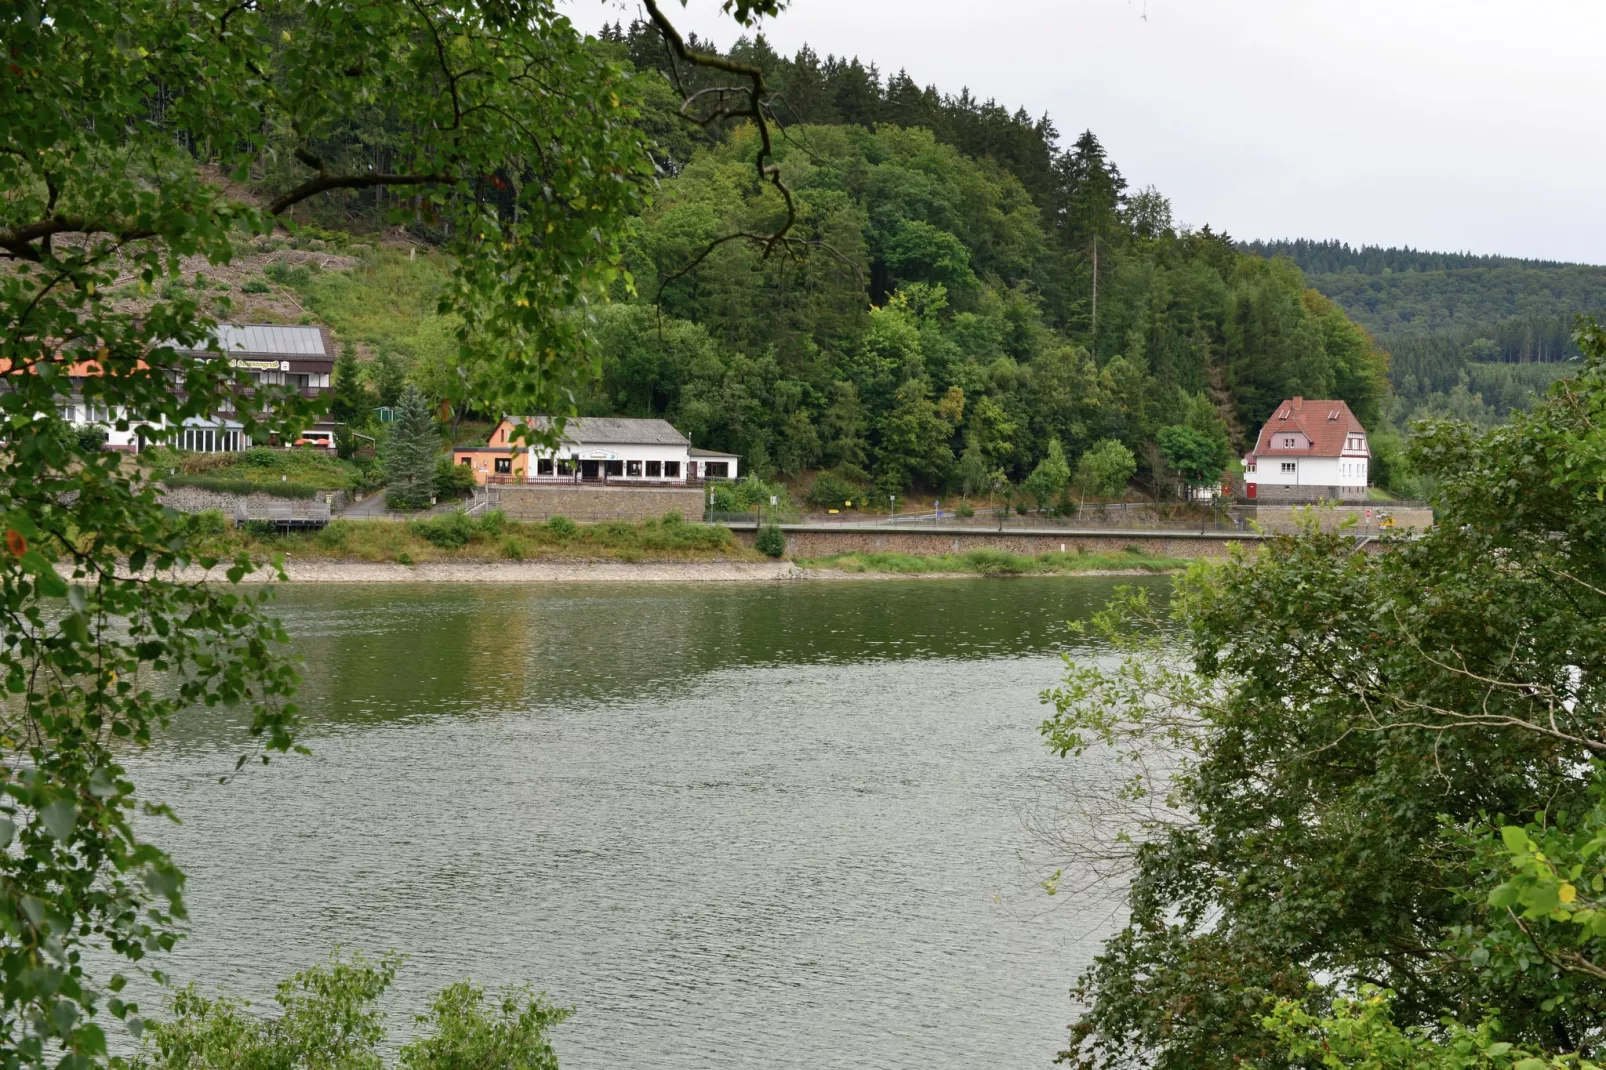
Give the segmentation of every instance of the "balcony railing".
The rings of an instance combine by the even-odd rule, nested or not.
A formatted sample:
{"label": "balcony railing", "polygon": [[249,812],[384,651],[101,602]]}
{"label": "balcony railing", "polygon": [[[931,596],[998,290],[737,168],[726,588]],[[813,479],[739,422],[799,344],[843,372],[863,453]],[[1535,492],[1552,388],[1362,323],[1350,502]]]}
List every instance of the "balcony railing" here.
{"label": "balcony railing", "polygon": [[586,477],[579,475],[528,477],[522,474],[488,473],[485,478],[485,484],[507,486],[512,485],[554,487],[575,486],[629,488],[642,489],[700,487],[732,481],[727,477],[691,477],[672,479],[620,476],[606,476]]}

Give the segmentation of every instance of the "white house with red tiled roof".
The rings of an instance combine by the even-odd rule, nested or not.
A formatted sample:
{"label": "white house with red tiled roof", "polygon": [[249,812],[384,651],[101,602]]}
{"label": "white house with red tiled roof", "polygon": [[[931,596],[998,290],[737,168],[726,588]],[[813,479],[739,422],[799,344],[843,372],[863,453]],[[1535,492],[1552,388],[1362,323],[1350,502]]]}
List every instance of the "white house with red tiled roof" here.
{"label": "white house with red tiled roof", "polygon": [[1247,498],[1293,500],[1324,498],[1336,500],[1365,500],[1368,491],[1370,455],[1366,430],[1342,400],[1311,400],[1295,397],[1281,403],[1261,430],[1253,450],[1243,458],[1245,491]]}

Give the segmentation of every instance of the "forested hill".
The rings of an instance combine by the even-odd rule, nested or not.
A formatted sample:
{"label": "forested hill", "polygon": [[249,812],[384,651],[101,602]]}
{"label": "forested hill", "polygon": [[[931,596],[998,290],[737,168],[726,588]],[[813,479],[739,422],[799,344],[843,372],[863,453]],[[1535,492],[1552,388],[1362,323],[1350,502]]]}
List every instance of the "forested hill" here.
{"label": "forested hill", "polygon": [[[800,208],[792,245],[766,256],[751,243],[728,241],[683,274],[710,242],[736,231],[764,232],[782,218],[779,197],[755,181],[752,128],[696,129],[676,120],[663,42],[641,25],[609,28],[602,44],[638,68],[643,123],[657,140],[665,178],[627,256],[635,287],[598,312],[604,375],[588,412],[668,416],[700,445],[739,451],[756,470],[791,475],[819,467],[884,489],[978,487],[994,472],[1020,484],[1058,445],[1070,466],[1099,443],[1114,439],[1138,458],[1141,476],[1165,486],[1174,472],[1225,462],[1284,396],[1342,397],[1369,423],[1381,425],[1388,389],[1383,356],[1337,306],[1308,288],[1293,264],[1249,256],[1209,229],[1178,231],[1165,196],[1151,187],[1134,192],[1091,131],[1063,147],[1053,121],[960,91],[948,94],[851,59],[774,53],[762,38],[738,40],[728,54],[763,67],[774,93],[779,163]],[[711,84],[701,70],[676,72],[690,90]]]}
{"label": "forested hill", "polygon": [[1338,303],[1391,354],[1392,377],[1401,403],[1394,415],[1402,425],[1415,415],[1438,412],[1486,423],[1503,417],[1561,372],[1578,352],[1572,336],[1578,315],[1601,315],[1606,308],[1606,266],[1369,246],[1353,247],[1337,241],[1288,240],[1239,242],[1240,250],[1267,258],[1285,257],[1301,268],[1308,283]]}
{"label": "forested hill", "polygon": [[[1368,246],[1353,248],[1338,241],[1240,242],[1239,249],[1264,257],[1288,257],[1300,268],[1311,285],[1340,303],[1351,316],[1379,338],[1450,331],[1476,332],[1501,342],[1504,359],[1538,361],[1558,359],[1561,354],[1553,338],[1558,323],[1564,324],[1560,337],[1570,337],[1572,317],[1606,310],[1606,266]],[[1524,333],[1530,333],[1527,353],[1523,352]],[[1516,320],[1532,331],[1513,329]]]}
{"label": "forested hill", "polygon": [[1353,246],[1337,240],[1287,239],[1275,241],[1256,240],[1238,243],[1242,250],[1267,258],[1283,256],[1292,259],[1305,273],[1313,275],[1355,273],[1366,275],[1384,275],[1389,273],[1447,271],[1471,268],[1494,268],[1509,267],[1554,268],[1583,266],[1567,262],[1518,258],[1468,253],[1447,253],[1413,249],[1409,247]]}

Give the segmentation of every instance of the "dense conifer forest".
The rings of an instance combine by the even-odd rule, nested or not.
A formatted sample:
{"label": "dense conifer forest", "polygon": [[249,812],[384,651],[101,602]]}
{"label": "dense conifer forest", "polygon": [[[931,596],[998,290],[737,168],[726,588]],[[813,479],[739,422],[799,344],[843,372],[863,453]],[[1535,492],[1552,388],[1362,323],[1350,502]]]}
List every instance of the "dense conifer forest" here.
{"label": "dense conifer forest", "polygon": [[1369,246],[1355,247],[1336,241],[1240,242],[1240,250],[1268,258],[1285,257],[1300,267],[1308,283],[1339,304],[1351,318],[1365,328],[1391,356],[1391,376],[1398,399],[1392,418],[1401,427],[1418,415],[1451,415],[1485,424],[1504,418],[1514,407],[1525,407],[1530,395],[1573,366],[1579,353],[1574,337],[1576,317],[1606,311],[1606,266]]}

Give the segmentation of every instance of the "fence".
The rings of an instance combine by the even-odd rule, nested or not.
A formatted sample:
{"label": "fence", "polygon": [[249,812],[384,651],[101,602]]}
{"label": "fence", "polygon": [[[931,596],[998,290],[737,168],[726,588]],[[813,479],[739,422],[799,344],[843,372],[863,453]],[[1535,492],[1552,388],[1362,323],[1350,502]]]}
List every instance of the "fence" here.
{"label": "fence", "polygon": [[319,529],[327,525],[331,517],[331,506],[325,502],[284,502],[262,503],[241,501],[236,507],[235,521],[237,528],[252,524],[270,525],[280,531]]}
{"label": "fence", "polygon": [[813,513],[781,512],[767,509],[757,512],[704,512],[706,522],[743,527],[772,522],[787,525],[827,526],[848,529],[878,529],[963,528],[984,531],[1060,530],[1065,531],[1095,529],[1117,531],[1125,530],[1238,532],[1248,530],[1248,525],[1243,519],[1225,515],[1192,519],[1155,517],[1137,510],[1099,515],[1090,510],[1082,516],[1058,517],[1034,514],[1022,515],[1012,512],[1002,518],[992,511],[974,513],[971,517],[962,517],[948,511],[915,514]]}

